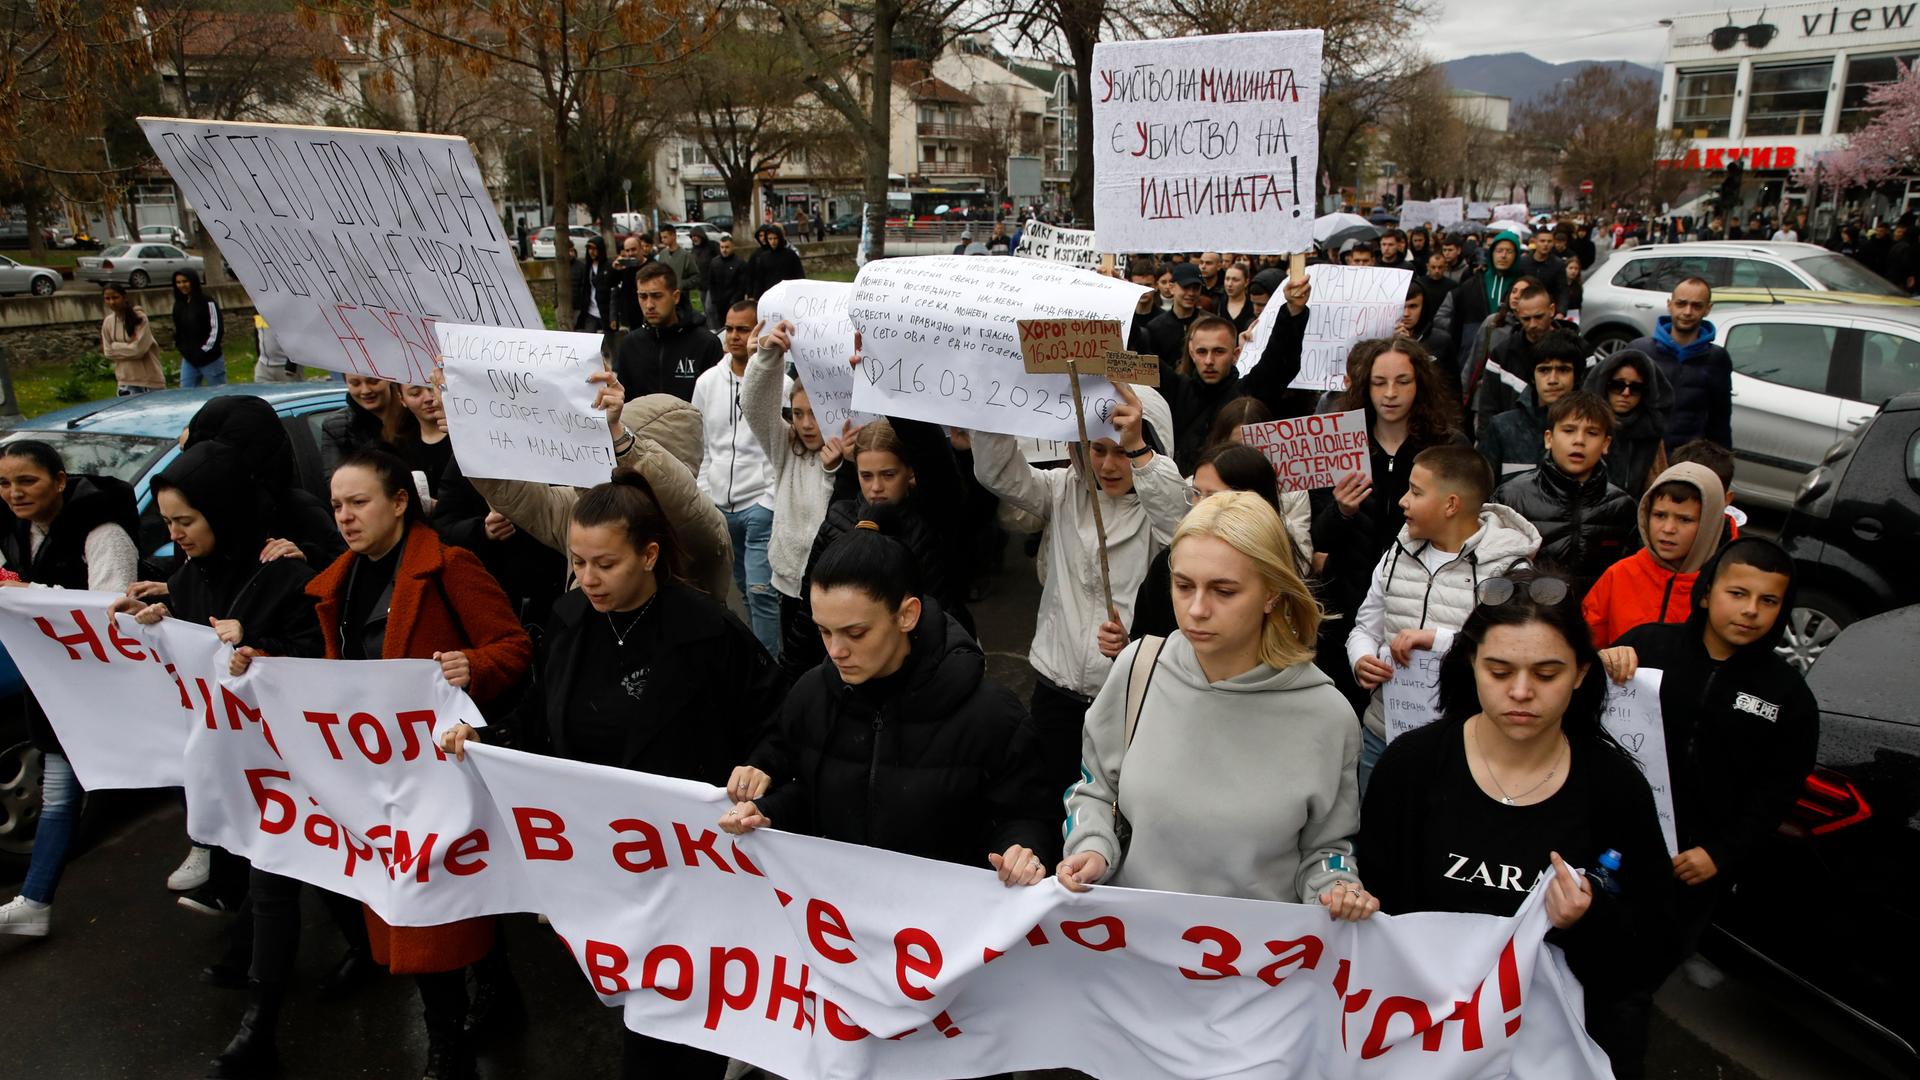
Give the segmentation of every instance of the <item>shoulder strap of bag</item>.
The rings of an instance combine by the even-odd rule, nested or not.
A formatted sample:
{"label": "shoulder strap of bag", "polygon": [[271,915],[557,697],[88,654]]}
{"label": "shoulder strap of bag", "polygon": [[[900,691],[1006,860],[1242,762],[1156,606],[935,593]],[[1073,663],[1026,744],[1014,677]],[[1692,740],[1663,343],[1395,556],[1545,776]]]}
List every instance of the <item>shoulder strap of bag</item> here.
{"label": "shoulder strap of bag", "polygon": [[1125,726],[1125,745],[1130,746],[1136,730],[1146,694],[1157,666],[1157,658],[1166,640],[1163,636],[1145,636],[1141,640],[1130,669],[1126,703]]}

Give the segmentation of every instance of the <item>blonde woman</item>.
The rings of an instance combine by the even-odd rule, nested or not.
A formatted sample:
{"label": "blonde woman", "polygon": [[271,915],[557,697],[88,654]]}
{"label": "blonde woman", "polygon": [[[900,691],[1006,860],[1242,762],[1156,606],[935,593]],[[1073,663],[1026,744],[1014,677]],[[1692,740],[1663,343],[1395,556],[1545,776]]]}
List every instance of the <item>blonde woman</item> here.
{"label": "blonde woman", "polygon": [[[1294,567],[1294,554],[1280,518],[1269,502],[1250,492],[1221,492],[1203,499],[1178,526],[1171,547],[1172,596],[1178,627],[1155,652],[1153,637],[1127,646],[1086,715],[1081,781],[1068,791],[1065,856],[1056,873],[1066,887],[1079,892],[1092,883],[1276,901],[1322,904],[1335,919],[1367,919],[1379,905],[1361,886],[1351,853],[1360,822],[1356,770],[1361,734],[1352,708],[1312,661],[1321,612]],[[1137,717],[1128,723],[1129,688],[1136,662],[1150,667]],[[1116,826],[1115,803],[1132,836],[1124,846]]]}

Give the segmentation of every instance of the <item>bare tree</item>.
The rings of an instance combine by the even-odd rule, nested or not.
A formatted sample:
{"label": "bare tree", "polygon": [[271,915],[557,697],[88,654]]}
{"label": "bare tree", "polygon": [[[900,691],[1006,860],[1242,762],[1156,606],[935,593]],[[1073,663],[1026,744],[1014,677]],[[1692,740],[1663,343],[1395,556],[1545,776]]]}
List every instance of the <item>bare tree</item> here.
{"label": "bare tree", "polygon": [[1514,130],[1526,144],[1536,149],[1564,189],[1591,180],[1593,204],[1601,207],[1634,203],[1641,200],[1664,201],[1678,185],[1674,172],[1661,167],[1661,161],[1679,156],[1671,133],[1659,131],[1656,126],[1659,96],[1656,81],[1609,66],[1593,66],[1538,100],[1515,110]]}
{"label": "bare tree", "polygon": [[1467,125],[1451,103],[1448,84],[1440,68],[1428,66],[1406,77],[1410,83],[1401,106],[1388,115],[1383,125],[1386,138],[1385,151],[1397,167],[1410,197],[1424,200],[1439,196],[1458,171]]}
{"label": "bare tree", "polygon": [[1076,121],[1075,140],[1075,165],[1070,184],[1070,198],[1076,218],[1085,225],[1094,221],[1092,89],[1093,51],[1106,33],[1118,29],[1137,29],[1134,0],[1034,0],[1014,25],[1020,37],[1052,52],[1056,43],[1063,45],[1072,70],[1073,104]]}
{"label": "bare tree", "polygon": [[144,7],[149,17],[162,16],[160,25],[149,38],[177,115],[216,121],[283,121],[303,104],[301,99],[325,88],[315,67],[316,61],[334,63],[341,48],[338,38],[308,27],[287,10],[265,2],[216,9],[196,0],[152,0]]}

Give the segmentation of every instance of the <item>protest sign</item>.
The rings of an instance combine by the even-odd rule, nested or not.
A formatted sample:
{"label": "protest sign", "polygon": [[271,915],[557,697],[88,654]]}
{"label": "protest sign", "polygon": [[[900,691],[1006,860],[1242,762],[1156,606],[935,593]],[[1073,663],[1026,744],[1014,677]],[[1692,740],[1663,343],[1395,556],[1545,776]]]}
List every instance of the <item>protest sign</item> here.
{"label": "protest sign", "polygon": [[1478,201],[1472,201],[1467,204],[1466,219],[1483,222],[1493,220],[1493,206],[1490,202]]}
{"label": "protest sign", "polygon": [[[1128,323],[1142,288],[1115,278],[1035,260],[952,256],[928,256],[878,260],[860,270],[848,316],[862,335],[862,360],[852,393],[854,408],[975,430],[1066,441],[1079,439],[1067,376],[1026,373],[1017,334],[1019,318],[1100,319]],[[1110,383],[1103,376],[1081,380],[1089,424],[1106,424],[1117,399]]]}
{"label": "protest sign", "polygon": [[1677,854],[1677,833],[1660,691],[1663,672],[1658,669],[1639,668],[1633,678],[1623,685],[1607,680],[1607,693],[1602,725],[1634,758],[1646,778],[1653,795],[1664,838],[1670,854]]}
{"label": "protest sign", "polygon": [[609,479],[616,461],[606,417],[593,407],[598,388],[587,377],[605,369],[600,353],[602,338],[597,334],[439,323],[433,327],[444,365],[443,401],[449,434],[463,475],[590,488]]}
{"label": "protest sign", "polygon": [[1092,83],[1096,242],[1103,251],[1217,250],[1259,253],[1307,252],[1312,246],[1323,32],[1304,30],[1099,43],[1094,49]]}
{"label": "protest sign", "polygon": [[[1312,288],[1299,372],[1289,385],[1294,389],[1341,390],[1346,388],[1346,362],[1353,345],[1360,341],[1393,336],[1405,311],[1405,295],[1413,274],[1406,268],[1354,267],[1323,263],[1306,267]],[[1253,340],[1242,349],[1236,367],[1244,377],[1263,357],[1276,320],[1286,308],[1285,302],[1271,302],[1255,324]]]}
{"label": "protest sign", "polygon": [[1493,208],[1490,220],[1497,221],[1512,221],[1524,223],[1528,220],[1528,208],[1525,203],[1519,204],[1504,204],[1498,205]]}
{"label": "protest sign", "polygon": [[493,205],[467,140],[446,135],[144,117],[139,122],[151,145],[219,249],[204,255],[225,260],[287,352],[301,364],[418,384],[426,382],[438,351],[430,326],[445,322],[537,329],[544,325],[515,257],[514,244]]}
{"label": "protest sign", "polygon": [[1084,374],[1104,374],[1108,352],[1122,351],[1121,323],[1109,320],[1066,319],[1018,319],[1016,325],[1025,371],[1038,374],[1069,374],[1070,367]]}
{"label": "protest sign", "polygon": [[1462,198],[1455,197],[1432,200],[1435,224],[1444,226],[1461,223],[1464,219],[1465,206]]}
{"label": "protest sign", "polygon": [[1023,458],[1030,464],[1047,464],[1069,460],[1068,443],[1060,440],[1024,438],[1018,440]]}
{"label": "protest sign", "polygon": [[1385,737],[1389,744],[1401,735],[1431,723],[1439,718],[1440,706],[1438,695],[1440,669],[1443,654],[1427,649],[1414,649],[1410,656],[1411,663],[1405,667],[1395,664],[1393,675],[1381,689]]}
{"label": "protest sign", "polygon": [[1060,263],[1082,269],[1096,270],[1100,263],[1100,254],[1095,245],[1095,233],[1091,230],[1071,229],[1029,219],[1022,228],[1019,248],[1013,253],[1024,258]]}
{"label": "protest sign", "polygon": [[1425,225],[1433,225],[1436,220],[1432,201],[1416,200],[1407,200],[1402,202],[1399,211],[1399,227],[1405,230]]}
{"label": "protest sign", "polygon": [[1240,428],[1242,441],[1265,454],[1274,467],[1281,491],[1304,491],[1333,486],[1343,477],[1356,473],[1372,480],[1369,440],[1364,409],[1345,412],[1313,415],[1244,425]]}
{"label": "protest sign", "polygon": [[854,328],[847,315],[854,291],[852,283],[799,279],[777,283],[759,298],[757,315],[768,331],[784,319],[795,326],[787,358],[794,364],[801,385],[805,388],[823,437],[837,436],[848,421],[859,426],[877,417],[852,411],[854,370],[849,361],[854,349]]}

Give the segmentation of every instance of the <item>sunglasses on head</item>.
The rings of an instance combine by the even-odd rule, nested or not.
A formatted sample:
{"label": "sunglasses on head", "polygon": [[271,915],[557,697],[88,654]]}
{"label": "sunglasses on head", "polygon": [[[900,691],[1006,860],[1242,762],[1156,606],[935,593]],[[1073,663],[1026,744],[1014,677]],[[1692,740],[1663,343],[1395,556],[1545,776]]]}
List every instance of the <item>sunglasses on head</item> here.
{"label": "sunglasses on head", "polygon": [[1526,581],[1518,581],[1505,577],[1490,578],[1480,582],[1477,591],[1477,603],[1484,606],[1498,606],[1508,603],[1523,592],[1537,605],[1551,607],[1564,602],[1569,595],[1569,586],[1563,579],[1542,576]]}
{"label": "sunglasses on head", "polygon": [[1642,393],[1645,385],[1643,381],[1620,379],[1616,378],[1608,381],[1607,386],[1608,392],[1626,395],[1637,395]]}

